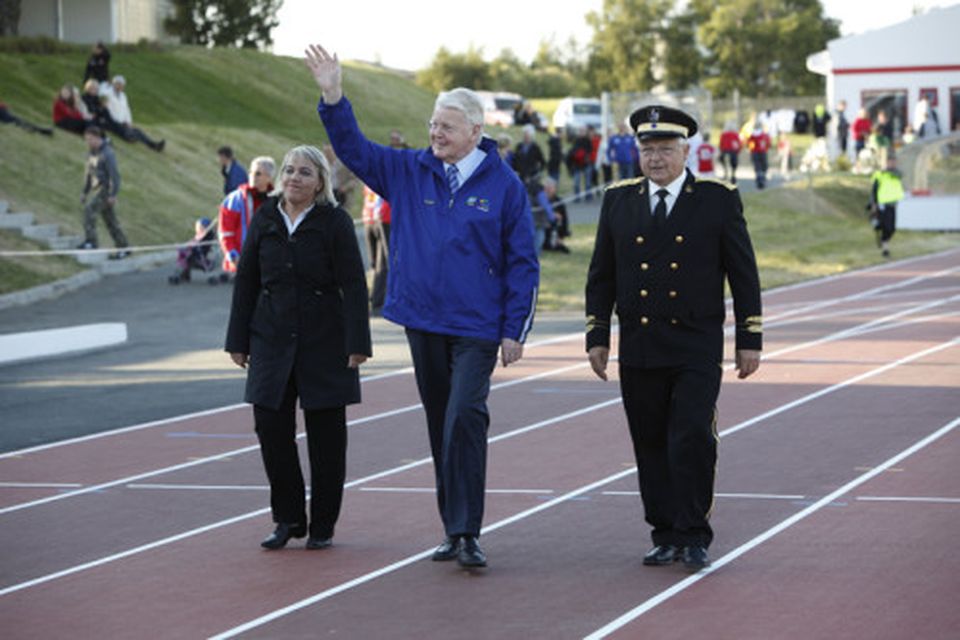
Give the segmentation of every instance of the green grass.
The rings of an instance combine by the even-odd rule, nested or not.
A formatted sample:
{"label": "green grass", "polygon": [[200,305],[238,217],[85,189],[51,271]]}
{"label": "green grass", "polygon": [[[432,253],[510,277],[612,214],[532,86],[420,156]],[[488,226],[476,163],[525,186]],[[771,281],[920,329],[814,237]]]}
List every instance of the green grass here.
{"label": "green grass", "polygon": [[[305,143],[321,145],[328,141],[314,109],[319,92],[302,61],[253,51],[155,46],[116,46],[110,72],[125,75],[135,123],[153,136],[167,139],[167,150],[161,154],[117,140],[115,146],[123,182],[117,212],[133,244],[159,244],[182,241],[191,236],[194,218],[215,215],[223,192],[215,151],[221,144],[230,144],[244,164],[257,155],[271,155],[279,161],[289,147]],[[872,264],[880,259],[862,211],[867,192],[866,177],[828,176],[815,179],[812,192],[804,179],[783,188],[744,197],[758,255],[765,288]],[[59,223],[64,233],[81,234],[80,194],[86,150],[82,138],[58,130],[52,139],[3,125],[0,129],[0,199],[10,201],[14,211],[33,211],[41,223]],[[347,62],[344,71],[345,92],[355,106],[361,126],[370,138],[385,142],[391,129],[401,129],[412,146],[427,144],[426,126],[435,97],[403,76],[372,66]],[[58,44],[52,53],[19,53],[10,38],[0,41],[0,96],[14,113],[38,123],[49,123],[52,102],[60,85],[80,82],[89,48]],[[542,309],[582,309],[584,281],[595,232],[591,225],[577,225],[567,243],[573,253],[543,255]],[[0,259],[0,293],[67,276],[80,269],[70,259]],[[899,232],[892,244],[897,257],[932,251],[960,244],[959,235]],[[0,234],[0,251],[37,246],[5,231]],[[557,100],[534,100],[534,107],[550,116]],[[355,216],[360,208],[360,195],[355,194],[349,208]],[[564,174],[559,185],[562,193],[568,190],[569,179]],[[796,155],[808,141],[794,138]],[[520,128],[505,129],[518,143]],[[956,181],[950,164],[943,179]],[[545,149],[546,136],[538,133],[538,140]],[[487,133],[495,137],[502,129],[490,128]]]}

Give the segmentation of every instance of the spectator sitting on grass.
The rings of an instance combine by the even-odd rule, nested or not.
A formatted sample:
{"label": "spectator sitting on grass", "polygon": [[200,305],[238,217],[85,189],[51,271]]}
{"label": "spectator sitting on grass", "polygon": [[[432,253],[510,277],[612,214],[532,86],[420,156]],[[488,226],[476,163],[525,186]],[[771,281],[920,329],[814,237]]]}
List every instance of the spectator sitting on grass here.
{"label": "spectator sitting on grass", "polygon": [[83,95],[81,97],[83,102],[95,123],[104,131],[113,133],[128,142],[141,142],[157,152],[163,151],[165,144],[164,139],[158,142],[153,140],[139,128],[122,124],[114,119],[104,103],[100,94],[99,86],[96,81],[91,79],[85,83]]}
{"label": "spectator sitting on grass", "polygon": [[81,103],[77,98],[76,88],[67,84],[62,86],[53,105],[53,121],[55,126],[82,136],[86,128],[93,124],[92,120],[87,117],[80,108]]}
{"label": "spectator sitting on grass", "polygon": [[0,123],[9,124],[11,123],[30,132],[39,133],[50,136],[53,136],[53,130],[49,128],[41,127],[26,121],[12,113],[4,102],[0,101]]}

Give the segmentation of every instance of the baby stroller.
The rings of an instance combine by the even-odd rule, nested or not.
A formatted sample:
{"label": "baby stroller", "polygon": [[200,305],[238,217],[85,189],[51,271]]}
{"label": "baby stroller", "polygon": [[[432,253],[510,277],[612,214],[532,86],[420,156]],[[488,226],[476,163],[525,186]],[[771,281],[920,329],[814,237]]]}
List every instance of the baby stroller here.
{"label": "baby stroller", "polygon": [[184,246],[178,249],[177,266],[175,273],[168,278],[169,284],[174,285],[191,281],[191,272],[196,269],[209,274],[208,281],[212,286],[228,280],[227,274],[214,275],[218,264],[217,256],[218,244],[215,228],[217,224],[204,216],[196,220],[194,237]]}

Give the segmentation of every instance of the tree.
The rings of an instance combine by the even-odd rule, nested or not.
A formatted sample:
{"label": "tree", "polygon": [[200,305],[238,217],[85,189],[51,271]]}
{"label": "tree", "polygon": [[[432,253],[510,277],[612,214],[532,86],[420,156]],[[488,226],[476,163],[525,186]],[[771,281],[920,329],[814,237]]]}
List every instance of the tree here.
{"label": "tree", "polygon": [[644,91],[652,89],[659,81],[660,69],[658,50],[662,32],[667,24],[667,17],[674,4],[674,0],[604,0],[601,13],[591,12],[585,17],[594,30],[587,67],[588,79],[593,90],[598,93],[605,90],[620,91]]}
{"label": "tree", "polygon": [[700,85],[703,68],[703,54],[697,40],[697,32],[699,17],[695,11],[688,11],[673,18],[662,32],[663,50],[662,66],[664,74],[662,79],[668,90],[683,90]]}
{"label": "tree", "polygon": [[245,48],[264,48],[272,44],[272,30],[279,24],[276,15],[284,0],[172,0],[174,15],[164,20],[164,28],[169,34],[180,38],[183,43],[210,46],[233,46]]}
{"label": "tree", "polygon": [[416,81],[420,86],[435,92],[443,91],[460,86],[476,89],[491,89],[490,66],[483,60],[482,50],[471,46],[465,54],[453,54],[443,47],[437,51],[430,66],[416,74]]}
{"label": "tree", "polygon": [[21,6],[21,0],[0,0],[0,36],[14,36],[18,35],[18,31],[20,16]]}
{"label": "tree", "polygon": [[703,85],[717,95],[728,95],[735,89],[748,96],[804,95],[822,92],[822,78],[806,70],[806,56],[825,48],[828,41],[839,36],[839,24],[834,20],[825,18],[820,0],[692,0],[692,11],[703,20],[698,33],[701,43],[709,52]]}

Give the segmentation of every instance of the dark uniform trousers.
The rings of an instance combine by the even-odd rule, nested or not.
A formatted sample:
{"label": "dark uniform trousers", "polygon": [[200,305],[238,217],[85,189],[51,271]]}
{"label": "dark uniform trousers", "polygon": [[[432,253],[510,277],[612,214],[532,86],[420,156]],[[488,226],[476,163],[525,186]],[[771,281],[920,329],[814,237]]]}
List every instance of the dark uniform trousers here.
{"label": "dark uniform trousers", "polygon": [[490,378],[496,363],[499,345],[496,341],[436,334],[408,328],[406,332],[414,365],[419,393],[426,413],[431,451],[435,470],[438,507],[447,536],[480,535],[484,508],[487,447],[487,433],[490,420],[486,402],[490,388]]}
{"label": "dark uniform trousers", "polygon": [[621,391],[638,469],[639,482],[646,521],[653,527],[652,540],[655,545],[709,545],[713,536],[708,520],[712,506],[717,450],[716,417],[715,405],[719,392],[722,370],[718,364],[689,365],[655,368],[638,368],[621,364],[619,369]]}
{"label": "dark uniform trousers", "polygon": [[[255,428],[259,439],[262,457],[271,490],[271,508],[274,522],[300,525],[306,522],[305,505],[305,488],[296,441],[296,409],[297,391],[295,378],[290,378],[280,408],[274,410],[261,405],[254,405]],[[310,536],[324,538],[332,537],[341,508],[346,465],[347,435],[345,406],[303,411],[307,436],[311,481],[310,512]]]}

